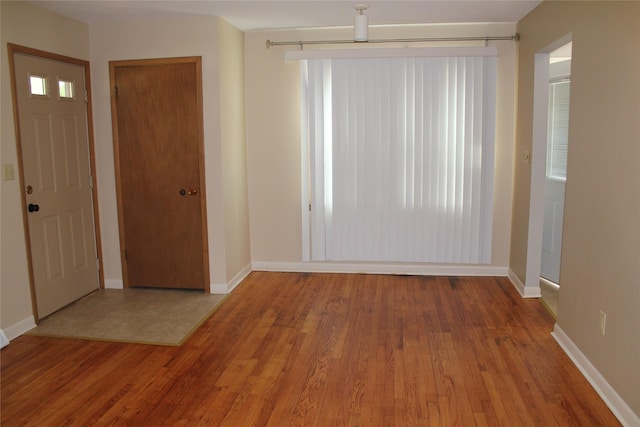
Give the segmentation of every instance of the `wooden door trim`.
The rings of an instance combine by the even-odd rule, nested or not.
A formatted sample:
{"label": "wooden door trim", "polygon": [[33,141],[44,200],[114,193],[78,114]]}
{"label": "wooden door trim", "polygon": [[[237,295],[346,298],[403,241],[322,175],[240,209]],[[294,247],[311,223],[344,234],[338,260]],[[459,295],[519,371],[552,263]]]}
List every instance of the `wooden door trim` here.
{"label": "wooden door trim", "polygon": [[83,67],[85,80],[85,87],[87,99],[87,126],[89,157],[89,166],[93,182],[92,194],[94,229],[96,244],[96,255],[100,263],[98,274],[99,287],[104,289],[104,270],[102,260],[102,248],[100,228],[98,200],[98,186],[96,173],[95,148],[93,130],[92,97],[90,73],[90,62],[83,60],[54,53],[15,44],[7,43],[10,76],[16,145],[21,202],[28,267],[28,271],[32,308],[35,321],[39,320],[37,308],[32,255],[29,230],[25,186],[22,146],[18,105],[18,97],[14,58],[16,54],[22,54],[69,64],[77,65]]}
{"label": "wooden door trim", "polygon": [[138,66],[183,64],[190,63],[195,64],[196,78],[196,98],[198,114],[196,118],[197,122],[198,142],[199,183],[202,197],[200,207],[202,238],[204,291],[210,293],[210,278],[206,197],[206,182],[205,169],[203,97],[202,92],[202,59],[199,55],[190,57],[178,57],[109,61],[110,98],[111,102],[112,127],[116,189],[120,246],[120,253],[123,283],[124,288],[129,287],[128,278],[128,268],[125,253],[126,244],[124,232],[124,227],[119,146],[119,137],[117,115],[115,74],[116,68]]}

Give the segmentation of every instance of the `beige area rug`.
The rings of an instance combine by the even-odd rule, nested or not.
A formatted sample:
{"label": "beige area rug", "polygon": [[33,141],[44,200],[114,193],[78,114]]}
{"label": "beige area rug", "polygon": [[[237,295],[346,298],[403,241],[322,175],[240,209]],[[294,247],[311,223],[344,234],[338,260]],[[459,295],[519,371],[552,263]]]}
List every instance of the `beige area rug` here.
{"label": "beige area rug", "polygon": [[137,343],[176,346],[180,345],[211,315],[226,296],[208,294],[200,291],[128,288],[123,290],[113,289],[101,289],[83,298],[40,321],[37,327],[27,333],[30,335]]}

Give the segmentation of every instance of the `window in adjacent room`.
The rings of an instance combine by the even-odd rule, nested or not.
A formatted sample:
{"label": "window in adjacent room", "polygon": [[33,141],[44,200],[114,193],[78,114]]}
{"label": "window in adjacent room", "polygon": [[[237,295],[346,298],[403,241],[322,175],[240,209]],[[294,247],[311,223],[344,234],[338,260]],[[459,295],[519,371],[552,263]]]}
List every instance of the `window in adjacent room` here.
{"label": "window in adjacent room", "polygon": [[566,181],[568,142],[569,108],[570,84],[570,78],[566,78],[550,82],[549,88],[548,128],[546,173],[549,178]]}

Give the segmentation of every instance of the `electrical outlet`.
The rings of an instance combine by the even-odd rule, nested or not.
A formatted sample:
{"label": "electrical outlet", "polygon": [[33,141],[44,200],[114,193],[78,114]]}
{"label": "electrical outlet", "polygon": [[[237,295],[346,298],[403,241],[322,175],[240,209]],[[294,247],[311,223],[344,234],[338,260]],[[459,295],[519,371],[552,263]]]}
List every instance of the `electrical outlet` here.
{"label": "electrical outlet", "polygon": [[600,333],[604,336],[605,335],[606,321],[606,313],[602,311],[600,311],[599,322],[599,329]]}

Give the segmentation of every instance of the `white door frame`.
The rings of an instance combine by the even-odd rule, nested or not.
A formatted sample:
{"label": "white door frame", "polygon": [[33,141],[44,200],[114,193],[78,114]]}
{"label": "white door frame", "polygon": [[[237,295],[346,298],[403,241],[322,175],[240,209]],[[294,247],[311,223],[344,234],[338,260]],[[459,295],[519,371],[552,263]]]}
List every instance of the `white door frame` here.
{"label": "white door frame", "polygon": [[531,159],[531,179],[526,273],[523,295],[525,297],[540,297],[540,280],[544,218],[544,194],[546,171],[547,141],[548,109],[549,63],[550,53],[568,43],[572,41],[572,34],[568,34],[550,44],[535,54],[534,71],[533,116],[533,125]]}

